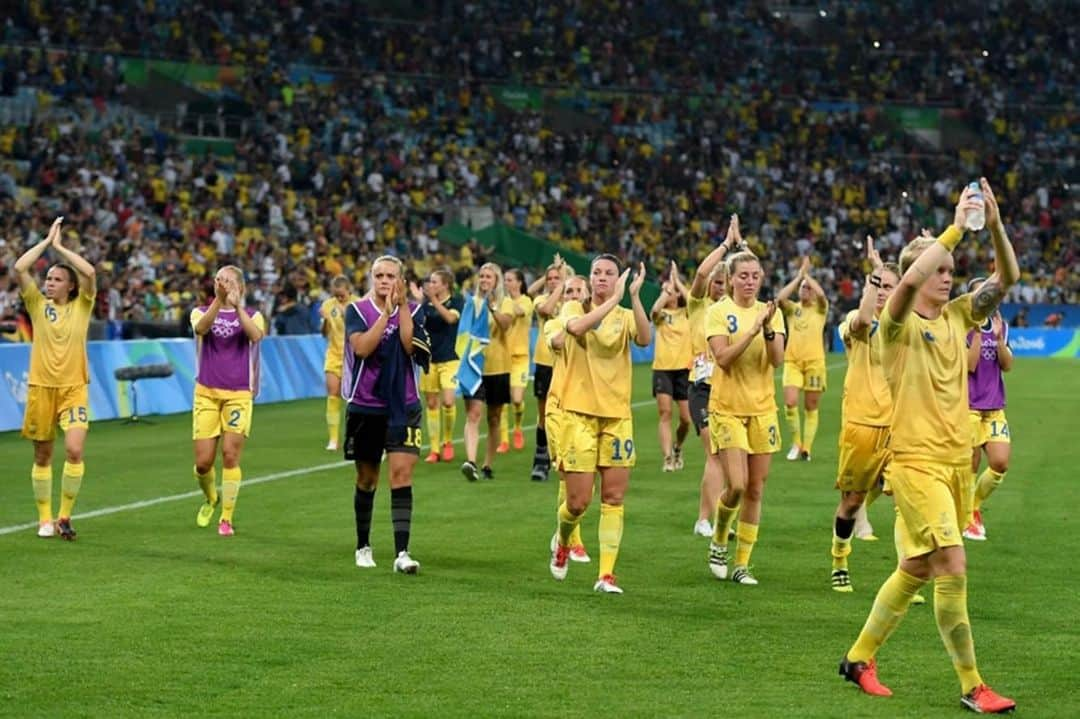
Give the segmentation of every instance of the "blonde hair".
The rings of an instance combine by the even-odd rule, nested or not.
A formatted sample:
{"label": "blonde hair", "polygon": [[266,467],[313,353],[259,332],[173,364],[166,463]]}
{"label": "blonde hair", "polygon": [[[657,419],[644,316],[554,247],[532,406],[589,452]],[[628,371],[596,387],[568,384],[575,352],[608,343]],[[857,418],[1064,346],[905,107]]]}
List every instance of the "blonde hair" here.
{"label": "blonde hair", "polygon": [[895,275],[898,280],[902,276],[899,265],[893,262],[884,262],[882,265],[882,269],[891,273]]}
{"label": "blonde hair", "polygon": [[922,253],[936,242],[936,238],[930,237],[918,237],[907,244],[900,253],[899,263],[900,277],[905,273]]}
{"label": "blonde hair", "polygon": [[479,292],[479,283],[478,276],[481,271],[488,270],[494,273],[496,280],[491,295],[494,300],[497,304],[501,303],[505,295],[503,279],[503,272],[501,268],[498,264],[491,262],[486,262],[478,268],[475,283],[474,291]]}
{"label": "blonde hair", "polygon": [[231,272],[236,280],[239,284],[241,292],[246,292],[246,282],[242,269],[235,265],[224,265],[219,268],[218,272],[225,270],[227,270]]}
{"label": "blonde hair", "polygon": [[331,287],[347,287],[351,288],[351,283],[348,278],[343,275],[336,275],[331,281]]}

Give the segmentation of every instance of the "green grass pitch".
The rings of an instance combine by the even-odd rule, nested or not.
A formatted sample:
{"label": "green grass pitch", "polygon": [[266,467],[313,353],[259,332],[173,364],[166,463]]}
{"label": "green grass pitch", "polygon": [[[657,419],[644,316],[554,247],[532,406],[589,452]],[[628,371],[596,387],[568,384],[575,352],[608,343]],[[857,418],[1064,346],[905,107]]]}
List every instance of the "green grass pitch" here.
{"label": "green grass pitch", "polygon": [[[258,407],[243,463],[246,479],[271,478],[242,487],[231,540],[194,526],[198,498],[166,499],[197,489],[191,477],[190,417],[159,418],[155,426],[96,423],[86,446],[87,475],[76,513],[77,543],[38,539],[31,528],[0,533],[0,715],[86,717],[228,716],[697,717],[892,717],[961,716],[958,686],[934,624],[932,604],[914,608],[879,656],[881,678],[896,692],[892,699],[868,698],[835,675],[838,661],[860,628],[878,586],[894,567],[890,500],[875,505],[870,514],[882,541],[857,542],[850,562],[856,592],[842,596],[829,590],[829,547],[843,361],[833,356],[813,463],[789,463],[777,454],[766,492],[761,536],[753,557],[758,588],[715,581],[706,568],[707,539],[692,536],[702,461],[699,442],[690,435],[684,472],[662,474],[646,366],[634,369],[638,463],[628,492],[624,539],[617,569],[625,596],[593,594],[596,565],[573,565],[564,584],[549,578],[547,545],[553,530],[556,484],[528,481],[530,451],[498,457],[495,482],[468,484],[453,465],[417,465],[412,551],[423,567],[418,577],[393,575],[388,491],[379,491],[372,534],[378,570],[355,569],[351,469],[325,450],[322,400]],[[985,513],[990,541],[969,547],[970,606],[980,667],[986,679],[1030,717],[1080,716],[1077,694],[1080,536],[1076,529],[1080,363],[1068,360],[1018,360],[1008,379],[1010,423],[1015,444],[1011,472]],[[34,522],[29,443],[12,433],[0,435],[0,530]],[[595,560],[597,507],[584,520],[584,535]],[[63,457],[58,444],[55,488]]]}

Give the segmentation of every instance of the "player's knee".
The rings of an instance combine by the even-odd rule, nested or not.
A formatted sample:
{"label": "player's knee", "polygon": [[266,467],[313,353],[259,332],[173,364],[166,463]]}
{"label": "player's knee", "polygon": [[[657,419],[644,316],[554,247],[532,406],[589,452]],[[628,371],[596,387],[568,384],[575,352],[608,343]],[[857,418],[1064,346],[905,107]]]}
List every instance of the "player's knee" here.
{"label": "player's knee", "polygon": [[989,465],[992,470],[998,474],[1004,474],[1008,471],[1009,461],[1008,457],[989,458]]}
{"label": "player's knee", "polygon": [[844,515],[849,518],[855,514],[865,501],[866,494],[862,492],[848,492],[843,495],[841,502],[841,510]]}
{"label": "player's knee", "polygon": [[69,448],[65,450],[65,458],[68,463],[80,463],[83,459],[83,451],[81,447],[79,448]]}
{"label": "player's knee", "polygon": [[432,410],[437,409],[439,405],[439,401],[436,395],[429,395],[426,399],[426,404],[427,408]]}
{"label": "player's knee", "polygon": [[763,486],[748,485],[743,494],[745,500],[754,503],[760,503],[763,495]]}
{"label": "player's knee", "polygon": [[224,447],[222,451],[222,464],[224,468],[234,468],[239,465],[240,455],[240,450],[236,448]]}
{"label": "player's knee", "polygon": [[204,476],[210,472],[213,468],[214,464],[212,457],[210,460],[196,460],[195,465],[195,469],[197,473]]}
{"label": "player's knee", "polygon": [[47,466],[51,465],[52,455],[52,448],[51,444],[39,444],[34,446],[34,461],[37,466]]}

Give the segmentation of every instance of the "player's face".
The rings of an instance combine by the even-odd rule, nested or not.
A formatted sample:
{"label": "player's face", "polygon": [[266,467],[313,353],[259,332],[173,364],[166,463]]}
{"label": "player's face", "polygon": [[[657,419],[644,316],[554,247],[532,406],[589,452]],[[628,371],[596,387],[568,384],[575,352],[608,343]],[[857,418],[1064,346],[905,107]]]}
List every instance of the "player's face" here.
{"label": "player's face", "polygon": [[60,267],[51,267],[47,273],[45,281],[45,290],[43,294],[49,299],[54,301],[59,300],[67,300],[74,286],[69,273],[64,269]]}
{"label": "player's face", "polygon": [[813,292],[808,282],[804,282],[800,283],[799,290],[799,298],[802,303],[809,303],[813,298]]}
{"label": "player's face", "polygon": [[495,288],[497,282],[495,273],[490,269],[481,269],[478,274],[478,284],[480,291],[485,293],[490,292]]}
{"label": "player's face", "polygon": [[726,278],[725,273],[721,272],[714,275],[709,286],[709,296],[712,301],[715,301],[719,299],[725,294],[726,288]]}
{"label": "player's face", "polygon": [[947,255],[935,272],[930,275],[919,291],[920,296],[926,301],[934,305],[941,306],[949,301],[953,281],[954,265],[954,259],[951,255]]}
{"label": "player's face", "polygon": [[619,274],[617,265],[610,260],[600,259],[593,264],[590,276],[590,280],[592,295],[597,298],[598,302],[603,301],[613,293]]}
{"label": "player's face", "polygon": [[548,270],[545,277],[545,288],[547,293],[549,294],[555,291],[561,281],[561,277],[558,270]]}
{"label": "player's face", "polygon": [[426,280],[432,292],[441,297],[446,293],[448,289],[444,280],[438,275],[433,274]]}
{"label": "player's face", "polygon": [[878,292],[876,307],[876,311],[880,312],[883,308],[889,297],[896,288],[899,280],[894,273],[887,271],[882,271],[881,276],[881,286]]}
{"label": "player's face", "polygon": [[348,285],[342,285],[332,285],[332,291],[333,295],[339,302],[343,302],[349,297],[349,289]]}
{"label": "player's face", "polygon": [[372,270],[373,284],[373,288],[376,296],[383,298],[388,297],[399,279],[399,271],[396,264],[388,261],[383,261],[375,264]]}
{"label": "player's face", "polygon": [[567,282],[563,295],[565,301],[572,301],[583,302],[588,299],[588,292],[584,278],[575,277]]}
{"label": "player's face", "polygon": [[509,272],[504,273],[504,285],[507,291],[513,294],[519,293],[521,290],[521,282],[516,274],[517,273]]}
{"label": "player's face", "polygon": [[744,302],[751,302],[756,299],[761,287],[763,276],[760,264],[756,261],[745,261],[736,265],[733,269],[731,280],[735,298]]}

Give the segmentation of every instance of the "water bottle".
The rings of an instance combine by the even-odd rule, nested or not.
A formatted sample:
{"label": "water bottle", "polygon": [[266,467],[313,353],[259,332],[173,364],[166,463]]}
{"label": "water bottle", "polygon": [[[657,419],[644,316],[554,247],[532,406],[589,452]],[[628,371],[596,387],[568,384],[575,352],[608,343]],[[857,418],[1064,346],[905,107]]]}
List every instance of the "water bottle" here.
{"label": "water bottle", "polygon": [[965,229],[972,231],[978,231],[983,229],[985,225],[985,205],[983,196],[980,186],[978,182],[971,182],[968,187],[973,191],[971,196],[978,199],[980,206],[976,209],[968,212],[965,222]]}

